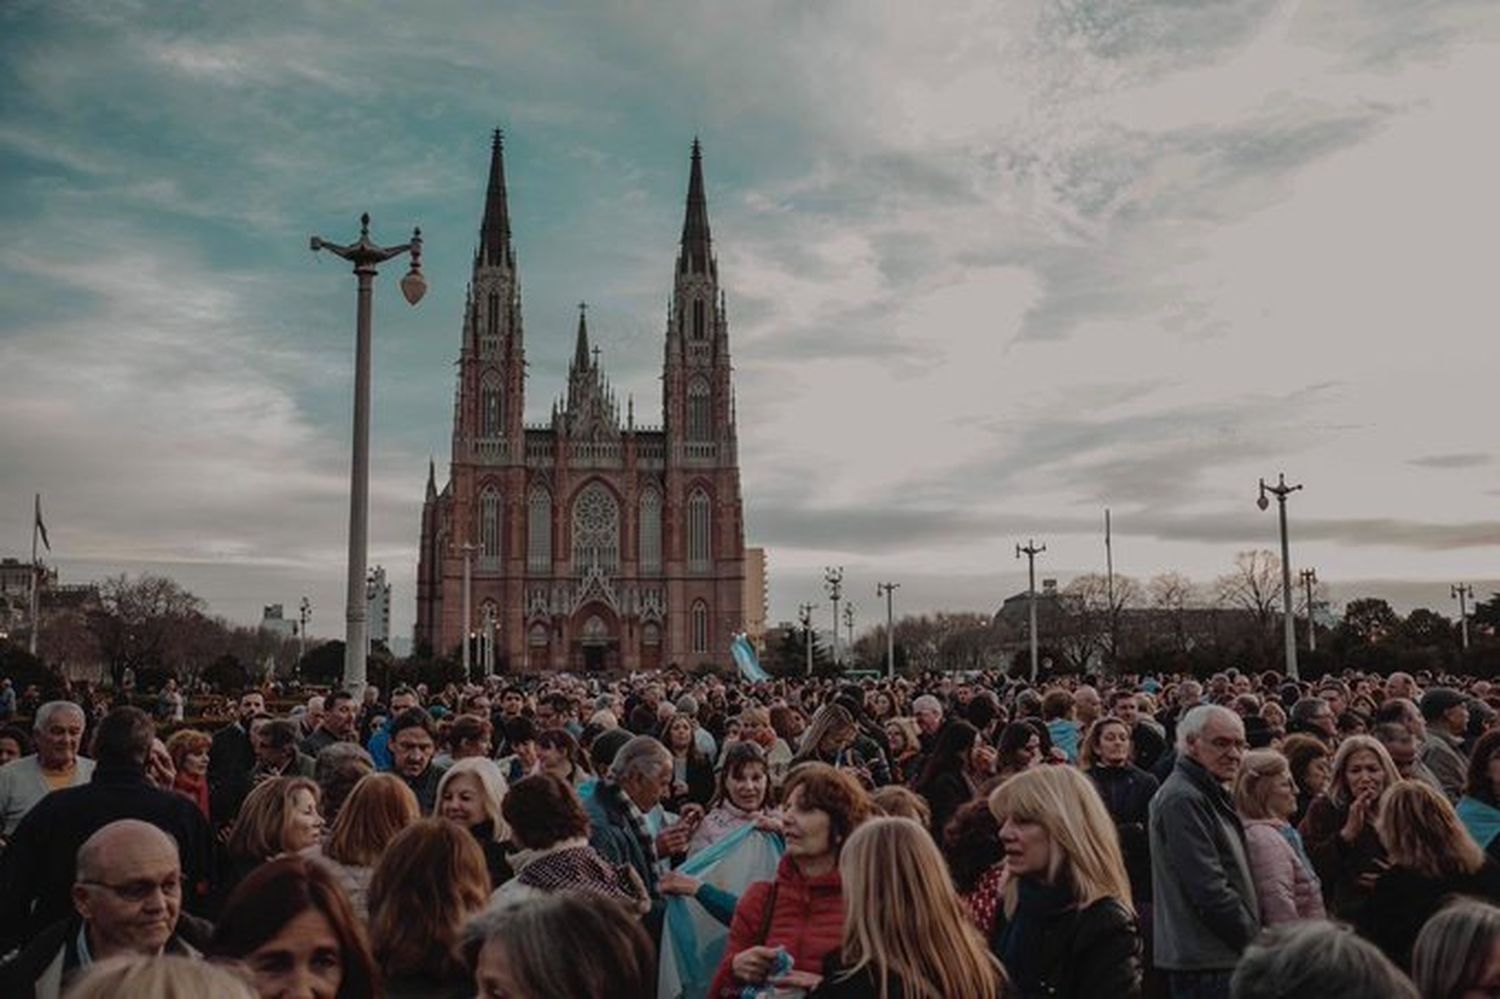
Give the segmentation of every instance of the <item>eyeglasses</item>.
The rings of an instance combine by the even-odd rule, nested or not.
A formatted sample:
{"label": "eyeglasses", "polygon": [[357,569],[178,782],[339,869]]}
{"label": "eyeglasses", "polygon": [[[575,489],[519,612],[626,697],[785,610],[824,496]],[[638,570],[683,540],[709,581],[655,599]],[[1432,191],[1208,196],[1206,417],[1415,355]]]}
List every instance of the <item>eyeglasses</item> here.
{"label": "eyeglasses", "polygon": [[160,882],[148,879],[135,880],[120,884],[91,880],[80,880],[78,883],[107,889],[124,901],[135,903],[145,902],[154,893],[159,890],[163,896],[170,898],[180,897],[181,891],[181,879],[179,875],[174,875]]}

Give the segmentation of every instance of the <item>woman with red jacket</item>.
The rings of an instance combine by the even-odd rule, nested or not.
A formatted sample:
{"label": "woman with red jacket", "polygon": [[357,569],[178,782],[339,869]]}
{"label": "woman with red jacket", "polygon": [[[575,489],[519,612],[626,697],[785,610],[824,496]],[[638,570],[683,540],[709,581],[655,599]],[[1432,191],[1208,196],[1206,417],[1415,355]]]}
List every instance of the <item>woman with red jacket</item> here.
{"label": "woman with red jacket", "polygon": [[771,983],[810,989],[819,981],[826,956],[840,948],[844,927],[844,897],[838,868],[839,852],[852,831],[872,813],[868,795],[855,777],[823,763],[805,763],[794,768],[787,778],[782,830],[787,847],[774,881],[753,883],[735,908],[724,956],[708,995],[717,999],[739,996],[745,985],[766,982],[772,975],[778,947],[786,949],[792,961],[792,971]]}

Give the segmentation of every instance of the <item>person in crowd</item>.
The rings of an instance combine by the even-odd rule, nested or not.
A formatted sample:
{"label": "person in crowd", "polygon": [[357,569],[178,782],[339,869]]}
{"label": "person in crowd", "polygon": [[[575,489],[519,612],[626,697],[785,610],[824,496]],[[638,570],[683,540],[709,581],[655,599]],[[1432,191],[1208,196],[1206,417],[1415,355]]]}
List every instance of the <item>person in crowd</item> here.
{"label": "person in crowd", "polygon": [[227,967],[188,956],[166,953],[152,956],[134,954],[117,956],[96,962],[81,974],[67,993],[67,999],[115,999],[138,996],[154,999],[199,999],[208,995],[218,999],[257,999],[256,994],[246,980]]}
{"label": "person in crowd", "polygon": [[865,706],[866,697],[863,689],[855,684],[845,684],[839,689],[831,703],[843,707],[855,725],[855,734],[849,748],[860,757],[869,776],[865,783],[868,790],[890,784],[891,777],[886,758],[885,736],[883,730],[870,716]]}
{"label": "person in crowd", "polygon": [[265,697],[259,689],[246,688],[235,703],[235,721],[217,730],[212,737],[208,775],[210,790],[210,809],[216,828],[231,824],[239,806],[249,789],[249,776],[256,760],[250,734],[252,718],[265,713]]}
{"label": "person in crowd", "polygon": [[524,777],[537,773],[540,768],[540,761],[536,726],[529,718],[522,716],[507,722],[504,729],[506,744],[511,754],[501,758],[498,763],[508,783],[512,785]]}
{"label": "person in crowd", "polygon": [[920,775],[921,747],[917,727],[914,719],[903,717],[891,717],[883,723],[889,752],[889,762],[893,781],[908,786]]}
{"label": "person in crowd", "polygon": [[1025,721],[1014,721],[1002,729],[997,745],[996,775],[1001,781],[1039,764],[1045,760],[1045,750],[1043,736],[1035,726]]}
{"label": "person in crowd", "polygon": [[1500,901],[1500,868],[1468,835],[1445,796],[1419,781],[1397,781],[1383,793],[1376,824],[1390,864],[1378,876],[1368,902],[1355,924],[1360,933],[1377,945],[1398,967],[1410,968],[1412,948],[1424,922],[1440,908],[1445,897],[1464,894],[1491,902]]}
{"label": "person in crowd", "polygon": [[1354,934],[1347,926],[1325,921],[1302,921],[1281,924],[1266,930],[1247,948],[1229,986],[1232,999],[1404,999],[1420,999],[1409,979],[1372,945]]}
{"label": "person in crowd", "polygon": [[0,725],[0,769],[9,763],[28,755],[32,752],[32,745],[31,740],[25,729],[20,726],[12,724]]}
{"label": "person in crowd", "polygon": [[1462,745],[1470,722],[1469,700],[1465,695],[1454,689],[1445,687],[1433,687],[1421,696],[1420,710],[1424,720],[1427,733],[1421,760],[1437,778],[1444,793],[1451,802],[1456,802],[1463,793],[1467,771],[1467,764]]}
{"label": "person in crowd", "polygon": [[1302,734],[1292,734],[1283,740],[1279,751],[1286,757],[1297,792],[1297,807],[1291,819],[1294,826],[1300,824],[1313,800],[1326,792],[1332,775],[1332,754],[1327,745],[1319,738]]}
{"label": "person in crowd", "polygon": [[1008,879],[1004,850],[999,837],[1000,826],[986,800],[971,801],[961,806],[943,830],[942,851],[949,868],[954,886],[969,918],[985,939],[989,938],[1003,898],[1003,892]]}
{"label": "person in crowd", "polygon": [[661,727],[659,739],[669,750],[673,760],[673,778],[670,792],[663,804],[667,810],[676,812],[690,802],[703,806],[712,798],[714,787],[714,771],[712,758],[702,755],[694,736],[695,725],[691,717],[675,714]]}
{"label": "person in crowd", "polygon": [[1296,803],[1294,785],[1286,758],[1274,750],[1262,749],[1247,753],[1235,785],[1234,804],[1245,826],[1246,846],[1263,926],[1302,919],[1318,919],[1326,917],[1320,884],[1296,829],[1288,822]]}
{"label": "person in crowd", "polygon": [[1448,904],[1424,924],[1413,948],[1411,978],[1424,999],[1472,999],[1500,995],[1500,909],[1489,903],[1472,899],[1459,899]]}
{"label": "person in crowd", "polygon": [[307,777],[277,777],[262,781],[248,796],[225,845],[224,858],[217,880],[214,910],[220,909],[236,885],[262,863],[284,854],[293,854],[318,845],[325,825],[319,807],[320,788]]}
{"label": "person in crowd", "polygon": [[1043,767],[1014,776],[992,792],[987,803],[998,822],[1009,878],[989,940],[1011,978],[1014,991],[1023,997],[1139,996],[1142,980],[1140,935],[1132,906],[1128,877],[1110,818],[1091,780],[1072,767]]}
{"label": "person in crowd", "polygon": [[917,724],[922,751],[924,754],[929,751],[938,731],[942,727],[944,720],[944,710],[942,702],[936,697],[929,694],[922,694],[912,701],[912,715]]}
{"label": "person in crowd", "polygon": [[873,809],[878,814],[889,816],[911,818],[930,828],[932,823],[932,811],[926,800],[909,788],[901,785],[887,785],[873,791],[871,798]]}
{"label": "person in crowd", "polygon": [[1080,733],[1085,733],[1103,714],[1103,700],[1095,687],[1089,684],[1082,684],[1073,690],[1075,713],[1075,720],[1078,724]]}
{"label": "person in crowd", "polygon": [[1173,771],[1150,803],[1149,828],[1153,894],[1154,964],[1167,973],[1174,994],[1217,997],[1228,995],[1229,979],[1242,951],[1259,929],[1259,909],[1245,848],[1244,831],[1227,789],[1237,776],[1246,749],[1243,724],[1236,713],[1217,705],[1196,705],[1176,722],[1176,757]]}
{"label": "person in crowd", "polygon": [[[657,861],[684,853],[697,824],[689,817],[652,834],[645,818],[669,793],[673,776],[672,756],[660,742],[649,736],[635,736],[623,745],[614,758],[606,775],[595,787],[586,804],[591,827],[590,844],[611,863],[629,865],[639,877],[654,905],[659,902]],[[660,911],[658,907],[653,913],[652,933],[655,938]]]}
{"label": "person in crowd", "polygon": [[276,859],[254,870],[235,888],[216,924],[207,952],[211,959],[237,962],[247,969],[261,999],[300,997],[307,999],[376,999],[381,995],[378,972],[365,929],[327,868],[305,857],[290,856]]}
{"label": "person in crowd", "polygon": [[79,847],[98,829],[118,819],[140,819],[160,828],[176,840],[183,869],[184,904],[191,908],[201,902],[212,865],[214,835],[198,807],[178,793],[155,788],[146,778],[146,768],[156,730],[151,717],[136,707],[112,709],[98,724],[93,744],[96,766],[89,783],[55,791],[42,798],[21,821],[0,861],[0,954],[72,912],[71,893]]}
{"label": "person in crowd", "polygon": [[406,828],[392,841],[379,862],[370,883],[369,897],[371,945],[382,974],[386,999],[413,997],[447,997],[469,999],[472,982],[460,950],[462,927],[469,918],[483,910],[491,891],[483,852],[471,834],[454,824],[440,819],[424,819]]}
{"label": "person in crowd", "polygon": [[302,742],[313,735],[321,726],[326,709],[326,698],[322,695],[314,695],[308,699],[305,706],[294,708],[292,712],[292,716],[298,726],[298,743]]}
{"label": "person in crowd", "polygon": [[728,990],[767,981],[778,947],[784,947],[791,958],[793,972],[786,984],[806,989],[824,971],[824,959],[842,944],[844,925],[844,900],[838,864],[840,852],[854,830],[870,816],[869,797],[860,782],[846,771],[816,761],[794,767],[788,777],[782,829],[787,848],[773,881],[752,883],[735,908],[723,957],[708,995],[721,997]]}
{"label": "person in crowd", "polygon": [[673,717],[681,717],[687,719],[692,723],[696,748],[703,757],[712,762],[717,758],[719,747],[713,733],[707,729],[700,718],[699,699],[690,694],[683,694],[676,702],[676,713]]}
{"label": "person in crowd", "polygon": [[502,804],[507,792],[507,785],[496,764],[485,758],[464,758],[455,763],[444,774],[439,784],[437,814],[469,830],[483,850],[492,886],[501,885],[513,875],[504,846],[510,835],[502,814]]}
{"label": "person in crowd", "polygon": [[391,723],[390,748],[394,763],[394,772],[413,790],[424,816],[432,815],[436,805],[437,789],[443,770],[433,761],[436,750],[436,728],[431,716],[423,708],[412,708],[398,716]]}
{"label": "person in crowd", "polygon": [[456,716],[447,730],[448,751],[438,757],[437,763],[444,767],[463,759],[474,758],[489,759],[493,732],[491,723],[487,717],[464,713]]}
{"label": "person in crowd", "polygon": [[1337,715],[1327,701],[1318,697],[1303,697],[1294,702],[1288,717],[1288,734],[1302,734],[1319,740],[1331,749],[1336,743],[1338,738]]}
{"label": "person in crowd", "polygon": [[323,714],[315,730],[303,740],[300,749],[307,756],[315,759],[319,753],[330,745],[341,742],[357,741],[357,724],[359,705],[352,693],[346,690],[334,690],[325,697]]}
{"label": "person in crowd", "polygon": [[1130,727],[1122,719],[1107,716],[1098,720],[1087,730],[1080,752],[1080,762],[1097,789],[1115,826],[1130,883],[1136,910],[1143,920],[1149,918],[1151,897],[1151,870],[1148,828],[1149,804],[1159,786],[1155,777],[1131,762],[1133,750]]}
{"label": "person in crowd", "polygon": [[1420,761],[1421,744],[1407,726],[1394,722],[1386,722],[1374,725],[1370,734],[1385,746],[1401,778],[1421,780],[1440,792],[1443,788],[1433,773]]}
{"label": "person in crowd", "polygon": [[86,723],[84,712],[77,704],[67,701],[52,701],[42,705],[36,712],[33,724],[36,752],[0,766],[0,841],[9,840],[26,814],[49,792],[89,783],[95,767],[95,762],[78,754]]}
{"label": "person in crowd", "polygon": [[302,849],[301,854],[328,868],[344,892],[361,923],[368,922],[368,888],[376,864],[387,845],[403,830],[420,818],[419,806],[411,789],[395,775],[370,773],[359,781],[332,822],[326,842]]}
{"label": "person in crowd", "polygon": [[649,936],[625,908],[610,900],[564,892],[520,903],[496,905],[471,921],[465,930],[464,952],[480,996],[513,999],[622,999],[654,996],[655,951]]}
{"label": "person in crowd", "polygon": [[1492,730],[1481,736],[1476,743],[1469,759],[1466,772],[1465,792],[1458,802],[1457,813],[1467,832],[1490,857],[1500,860],[1500,730]]}
{"label": "person in crowd", "polygon": [[1328,792],[1313,802],[1299,828],[1307,853],[1322,884],[1326,907],[1332,917],[1356,923],[1376,876],[1386,865],[1386,852],[1375,827],[1382,794],[1400,778],[1389,755],[1379,741],[1367,736],[1353,736],[1341,744],[1333,762]]}
{"label": "person in crowd", "polygon": [[808,719],[805,713],[795,705],[778,705],[770,709],[770,718],[772,727],[778,738],[784,741],[794,755],[800,746],[802,737],[807,727]]}
{"label": "person in crowd", "polygon": [[931,812],[930,828],[935,839],[940,836],[948,821],[960,806],[974,797],[977,785],[971,774],[969,762],[978,738],[978,732],[972,724],[960,719],[950,721],[937,736],[913,789],[928,802]]}
{"label": "person in crowd", "polygon": [[584,755],[577,739],[564,729],[554,729],[537,735],[536,744],[541,770],[556,775],[575,788],[581,786],[592,777],[587,759]]}
{"label": "person in crowd", "polygon": [[852,747],[858,732],[853,719],[844,707],[830,702],[817,711],[803,737],[801,747],[792,760],[793,767],[805,762],[820,762],[850,770],[869,788],[871,784],[869,773],[864,761]]}
{"label": "person in crowd", "polygon": [[779,734],[773,725],[771,711],[763,707],[753,706],[745,709],[739,715],[741,724],[740,739],[757,744],[765,753],[772,787],[780,789],[795,754],[788,741]]}
{"label": "person in crowd", "polygon": [[860,999],[864,997],[898,995],[908,999],[943,999],[950,996],[997,999],[1003,994],[1006,976],[981,935],[966,918],[963,907],[947,875],[943,859],[924,827],[910,819],[879,817],[865,823],[851,834],[838,860],[847,913],[840,947],[826,958],[821,980],[811,993],[813,999]]}
{"label": "person in crowd", "polygon": [[175,775],[172,789],[182,794],[197,805],[207,820],[210,816],[209,786],[207,776],[211,743],[211,737],[199,730],[183,729],[172,734],[164,745],[172,761]]}
{"label": "person in crowd", "polygon": [[8,723],[17,715],[17,698],[13,683],[9,677],[0,678],[0,724]]}
{"label": "person in crowd", "polygon": [[1110,713],[1124,722],[1130,731],[1133,751],[1133,764],[1149,773],[1166,750],[1165,738],[1159,724],[1147,714],[1141,712],[1138,692],[1128,687],[1122,687],[1113,692],[1110,699]]}
{"label": "person in crowd", "polygon": [[320,804],[326,823],[330,825],[334,822],[348,796],[360,780],[375,771],[374,762],[366,750],[354,743],[336,743],[320,753],[315,763],[315,779],[322,791]]}
{"label": "person in crowd", "polygon": [[402,684],[391,691],[389,711],[384,723],[376,728],[367,742],[366,747],[376,768],[384,773],[393,769],[394,763],[389,749],[391,720],[408,710],[421,706],[416,691]]}
{"label": "person in crowd", "polygon": [[687,847],[689,854],[696,853],[743,827],[765,822],[773,801],[769,770],[766,756],[760,745],[753,742],[740,741],[728,744],[724,763],[719,773],[715,791],[709,802],[709,810],[695,831]]}
{"label": "person in crowd", "polygon": [[95,963],[126,954],[154,955],[168,953],[197,956],[206,944],[212,927],[181,911],[183,892],[182,873],[176,841],[156,826],[138,819],[124,819],[106,824],[90,835],[79,849],[71,894],[72,912],[39,931],[24,949],[0,967],[0,996],[59,997],[66,983]]}
{"label": "person in crowd", "polygon": [[1061,750],[1069,763],[1077,763],[1080,734],[1080,727],[1076,717],[1076,707],[1073,693],[1063,688],[1054,688],[1044,695],[1042,705],[1042,718],[1047,727],[1053,745]]}
{"label": "person in crowd", "polygon": [[492,898],[495,903],[522,902],[561,891],[581,892],[614,900],[639,916],[649,910],[652,903],[640,875],[627,863],[611,863],[589,843],[589,817],[571,786],[554,775],[543,773],[522,779],[510,788],[502,804],[502,812],[517,850],[509,857],[516,876],[497,886]]}
{"label": "person in crowd", "polygon": [[315,760],[298,749],[296,723],[286,719],[272,719],[252,724],[252,740],[255,756],[255,762],[250,775],[250,787],[272,778],[297,776],[311,778],[315,775]]}

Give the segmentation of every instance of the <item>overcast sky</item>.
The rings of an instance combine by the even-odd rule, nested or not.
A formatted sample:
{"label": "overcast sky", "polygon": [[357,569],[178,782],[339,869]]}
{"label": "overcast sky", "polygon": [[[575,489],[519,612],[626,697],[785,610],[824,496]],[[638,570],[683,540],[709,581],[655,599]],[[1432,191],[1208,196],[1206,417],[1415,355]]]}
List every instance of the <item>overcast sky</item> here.
{"label": "overcast sky", "polygon": [[1156,0],[531,4],[495,2],[204,4],[8,0],[0,23],[0,553],[29,555],[32,493],[39,490],[64,580],[150,569],[178,577],[232,620],[255,621],[263,603],[314,601],[314,634],[342,633],[354,284],[343,262],[307,252],[310,233],[348,242],[364,209],[386,243],[423,226],[430,293],[416,310],[401,301],[390,266],[377,288],[370,558],[392,571],[396,634],[410,634],[419,515],[429,454],[447,460],[464,287],[482,205],[490,128],[504,126],[530,371],[527,418],[540,421],[562,389],[578,301],[586,300],[607,373],[644,423],[660,412],[660,347],[692,137],[700,135],[736,371],[747,542],[769,548],[773,618],[790,618],[826,564],[843,563],[863,623],[875,612],[874,581],[900,580],[900,609],[990,609],[1025,583],[1016,542],[1046,542],[1038,573],[1062,578],[1103,567],[1102,510],[1113,508],[1117,570],[1141,576],[1172,568],[1209,580],[1243,548],[1276,546],[1276,516],[1255,509],[1256,479],[1282,472],[1307,487],[1291,499],[1293,562],[1316,567],[1338,597],[1369,591],[1451,613],[1450,581],[1500,589],[1500,463],[1493,433],[1500,342],[1495,327],[1500,5],[1477,2]]}

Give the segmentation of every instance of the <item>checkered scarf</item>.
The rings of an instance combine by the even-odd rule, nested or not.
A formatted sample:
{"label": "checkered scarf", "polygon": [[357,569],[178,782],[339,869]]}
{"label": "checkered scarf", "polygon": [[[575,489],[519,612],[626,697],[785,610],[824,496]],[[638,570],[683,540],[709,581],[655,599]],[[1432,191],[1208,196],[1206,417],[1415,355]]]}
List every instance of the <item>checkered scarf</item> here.
{"label": "checkered scarf", "polygon": [[611,780],[605,779],[600,781],[596,787],[595,794],[605,794],[612,806],[625,812],[629,820],[634,834],[647,860],[648,867],[654,866],[658,859],[654,838],[650,832],[645,816],[631,798],[618,784]]}
{"label": "checkered scarf", "polygon": [[650,908],[650,899],[638,875],[629,865],[613,865],[585,843],[543,854],[525,865],[517,876],[517,882],[547,893],[573,891],[605,896],[619,902],[632,911],[642,913]]}

